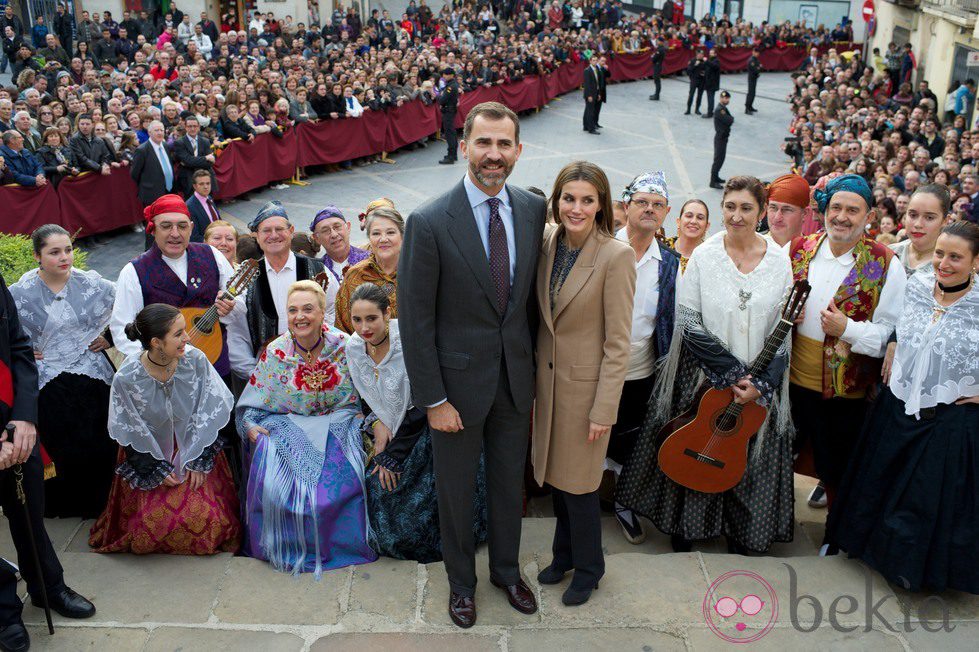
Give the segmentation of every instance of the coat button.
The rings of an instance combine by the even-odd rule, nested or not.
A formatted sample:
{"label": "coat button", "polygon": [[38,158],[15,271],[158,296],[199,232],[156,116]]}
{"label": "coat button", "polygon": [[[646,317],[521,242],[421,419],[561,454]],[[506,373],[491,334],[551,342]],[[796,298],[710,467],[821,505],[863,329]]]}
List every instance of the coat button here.
{"label": "coat button", "polygon": [[549,362],[548,364],[548,368],[551,369],[553,369],[553,363]]}

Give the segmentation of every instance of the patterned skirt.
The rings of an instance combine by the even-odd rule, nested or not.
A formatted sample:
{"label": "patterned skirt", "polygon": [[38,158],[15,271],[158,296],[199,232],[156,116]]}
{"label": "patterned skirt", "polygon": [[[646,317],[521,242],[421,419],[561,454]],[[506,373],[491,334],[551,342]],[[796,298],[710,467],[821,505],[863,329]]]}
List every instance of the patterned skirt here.
{"label": "patterned skirt", "polygon": [[[134,489],[118,475],[114,477],[107,507],[90,531],[89,545],[97,552],[130,552],[136,554],[160,553],[186,555],[206,555],[238,551],[240,536],[239,503],[224,452],[219,452],[203,486],[195,492],[191,490],[188,481],[174,487],[160,486],[148,491]],[[118,459],[120,463],[126,458],[120,448]]]}

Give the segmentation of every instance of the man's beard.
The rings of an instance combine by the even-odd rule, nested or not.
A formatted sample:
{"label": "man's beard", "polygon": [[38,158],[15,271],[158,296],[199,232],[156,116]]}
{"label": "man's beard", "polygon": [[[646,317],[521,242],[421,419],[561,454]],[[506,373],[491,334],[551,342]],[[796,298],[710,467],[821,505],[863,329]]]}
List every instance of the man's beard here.
{"label": "man's beard", "polygon": [[491,177],[480,172],[480,165],[470,161],[469,168],[476,180],[485,186],[492,187],[502,186],[512,171],[512,165],[507,165],[506,161],[501,161],[502,169]]}

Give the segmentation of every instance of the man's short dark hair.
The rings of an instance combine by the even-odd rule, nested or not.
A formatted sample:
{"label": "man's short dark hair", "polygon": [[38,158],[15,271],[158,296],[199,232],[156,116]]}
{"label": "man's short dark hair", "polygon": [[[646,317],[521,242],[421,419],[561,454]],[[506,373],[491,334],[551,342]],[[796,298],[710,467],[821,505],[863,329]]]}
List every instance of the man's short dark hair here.
{"label": "man's short dark hair", "polygon": [[206,177],[210,180],[210,171],[202,169],[197,169],[192,176],[192,182],[195,186],[198,180],[198,179]]}
{"label": "man's short dark hair", "polygon": [[78,116],[78,122],[85,120],[94,121],[92,114],[88,113],[83,113]]}
{"label": "man's short dark hair", "polygon": [[520,129],[519,120],[516,114],[510,109],[501,103],[495,102],[484,102],[475,106],[468,114],[464,124],[463,135],[463,140],[468,141],[474,122],[477,117],[482,116],[490,120],[498,120],[509,119],[513,122],[515,130],[515,143],[519,143],[519,135]]}

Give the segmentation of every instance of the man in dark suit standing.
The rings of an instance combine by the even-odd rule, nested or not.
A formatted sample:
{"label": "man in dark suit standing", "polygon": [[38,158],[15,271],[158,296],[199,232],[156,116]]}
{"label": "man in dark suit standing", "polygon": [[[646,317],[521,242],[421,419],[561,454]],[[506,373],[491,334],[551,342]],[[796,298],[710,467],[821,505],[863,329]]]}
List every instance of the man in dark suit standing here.
{"label": "man in dark suit standing", "polygon": [[705,86],[706,66],[702,51],[698,50],[693,58],[689,62],[686,71],[689,81],[689,87],[687,107],[684,115],[690,115],[695,95],[696,93],[696,114],[701,115],[700,106]]}
{"label": "man in dark suit standing", "polygon": [[762,67],[758,56],[759,52],[758,48],[753,48],[751,56],[748,63],[748,88],[746,98],[746,114],[750,115],[758,111],[753,106],[754,97],[755,98],[757,83]]}
{"label": "man in dark suit standing", "polygon": [[210,174],[211,180],[211,192],[217,192],[217,184],[213,172],[213,166],[216,159],[212,151],[210,140],[200,134],[200,124],[196,116],[188,112],[181,116],[185,121],[186,135],[175,140],[172,146],[173,153],[180,165],[177,177],[177,187],[187,198],[194,192],[193,181],[197,171],[204,170]]}
{"label": "man in dark suit standing", "polygon": [[[649,96],[650,100],[657,101],[660,99],[661,83],[661,78],[663,65],[667,51],[662,34],[656,37],[655,48],[652,56],[653,74],[653,79],[655,86],[655,93]],[[672,6],[671,2],[666,4]]]}
{"label": "man in dark suit standing", "polygon": [[708,54],[708,57],[705,63],[704,88],[707,94],[707,104],[708,112],[702,116],[705,119],[714,117],[715,95],[719,89],[720,85],[721,72],[720,63],[715,49],[711,49]]}
{"label": "man in dark suit standing", "polygon": [[415,405],[426,408],[431,430],[443,556],[451,591],[448,613],[455,624],[466,629],[476,622],[474,595],[476,585],[473,499],[481,452],[484,456],[489,513],[488,534],[491,583],[505,591],[512,607],[527,615],[537,611],[536,599],[520,575],[518,557],[521,527],[522,486],[534,389],[532,326],[537,316],[533,288],[545,217],[545,199],[505,183],[521,153],[518,117],[508,108],[492,101],[475,106],[467,116],[461,150],[468,161],[467,175],[455,187],[414,211],[407,221],[403,248],[412,254],[401,258],[398,274],[398,300],[404,356]]}
{"label": "man in dark suit standing", "polygon": [[605,102],[606,92],[606,85],[605,72],[601,65],[601,59],[593,58],[589,66],[585,68],[583,75],[583,95],[586,102],[583,118],[583,130],[593,134],[599,134],[599,119],[601,104]]}
{"label": "man in dark suit standing", "polygon": [[726,157],[726,151],[731,128],[734,119],[729,110],[730,93],[723,89],[720,93],[720,103],[714,115],[714,126],[715,130],[714,145],[714,157],[711,169],[709,187],[716,189],[723,189],[724,179],[720,178],[719,173]]}
{"label": "man in dark suit standing", "polygon": [[208,170],[196,170],[193,175],[192,182],[192,192],[185,202],[189,211],[194,226],[190,237],[190,242],[204,242],[204,233],[210,223],[220,219],[219,211],[211,196],[211,175]]}
{"label": "man in dark suit standing", "polygon": [[[21,575],[26,583],[32,604],[43,607],[42,586],[46,591],[48,606],[54,611],[66,618],[86,618],[95,614],[95,607],[86,599],[65,585],[63,569],[47,534],[43,518],[44,506],[43,466],[37,441],[38,393],[38,376],[32,343],[20,326],[16,305],[4,282],[0,277],[0,426],[12,426],[12,432],[0,429],[0,505],[9,524]],[[30,647],[29,636],[21,617],[23,604],[17,592],[17,580],[14,567],[0,558],[0,650],[25,651]],[[18,483],[22,486],[26,500],[26,512],[18,497]],[[32,549],[35,545],[41,569],[39,577]]]}
{"label": "man in dark suit standing", "polygon": [[[165,129],[161,121],[152,121],[148,128],[149,139],[138,147],[134,152],[130,168],[130,174],[137,186],[138,198],[144,207],[149,206],[160,197],[171,192],[175,186],[174,172],[171,158],[164,141]],[[151,234],[147,233],[145,245],[148,250],[153,240]]]}
{"label": "man in dark suit standing", "polygon": [[442,78],[444,86],[438,98],[438,102],[442,115],[442,134],[447,144],[447,155],[438,162],[441,164],[453,164],[457,161],[458,151],[458,139],[455,125],[455,121],[461,89],[455,77],[455,69],[447,66],[442,72]]}

